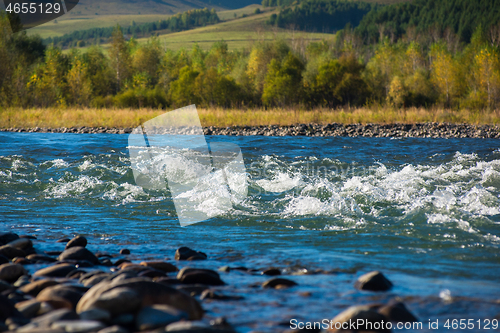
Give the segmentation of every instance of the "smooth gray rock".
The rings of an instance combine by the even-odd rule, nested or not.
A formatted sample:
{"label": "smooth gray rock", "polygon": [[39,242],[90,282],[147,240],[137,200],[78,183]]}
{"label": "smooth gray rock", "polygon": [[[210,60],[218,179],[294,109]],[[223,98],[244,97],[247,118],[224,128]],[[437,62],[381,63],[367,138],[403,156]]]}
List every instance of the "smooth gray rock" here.
{"label": "smooth gray rock", "polygon": [[87,249],[83,247],[79,246],[75,246],[68,249],[67,249],[60,254],[58,258],[60,261],[67,260],[83,260],[88,261],[93,264],[95,265],[99,264],[99,261],[97,257],[91,252]]}
{"label": "smooth gray rock", "polygon": [[23,275],[28,274],[27,270],[21,265],[17,264],[13,264],[8,263],[0,265],[0,280],[3,280],[11,283],[16,281],[17,279]]}

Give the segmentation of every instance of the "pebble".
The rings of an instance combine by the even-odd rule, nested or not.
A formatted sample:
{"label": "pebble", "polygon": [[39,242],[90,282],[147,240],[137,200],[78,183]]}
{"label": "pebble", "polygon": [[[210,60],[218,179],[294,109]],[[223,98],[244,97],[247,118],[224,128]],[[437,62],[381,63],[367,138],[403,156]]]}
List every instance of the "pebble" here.
{"label": "pebble", "polygon": [[60,261],[65,260],[84,260],[96,265],[100,263],[97,257],[91,252],[87,249],[81,246],[75,246],[68,249],[67,249],[60,254],[58,258]]}
{"label": "pebble", "polygon": [[145,330],[149,330],[157,328],[168,325],[175,322],[188,319],[188,315],[184,312],[172,307],[165,305],[153,305],[151,306],[143,307],[138,313],[136,317],[136,328],[141,331]]}
{"label": "pebble", "polygon": [[36,313],[37,314],[41,307],[41,302],[38,301],[33,299],[21,302],[15,304],[16,309],[26,318],[30,318],[35,317]]}
{"label": "pebble", "polygon": [[[356,326],[358,331],[385,332],[390,332],[390,330],[386,329],[386,325],[381,325],[382,322],[386,323],[388,320],[385,316],[377,312],[378,305],[372,306],[354,306],[350,307],[333,318],[329,327],[328,332],[342,332],[342,330],[335,329],[335,323],[342,323],[336,327],[341,327],[341,325],[347,326],[351,322],[357,322],[357,320],[363,320],[365,325]],[[366,324],[367,322],[371,323],[371,328],[379,327],[382,329],[376,330],[368,330],[370,324]]]}
{"label": "pebble", "polygon": [[77,269],[74,265],[63,263],[65,264],[59,264],[52,266],[47,267],[39,270],[34,273],[35,276],[54,277],[65,277],[70,273]]}
{"label": "pebble", "polygon": [[67,302],[71,305],[70,309],[74,309],[84,293],[75,287],[68,285],[60,284],[54,286],[48,287],[44,289],[37,295],[36,299],[41,302],[46,302],[52,305],[55,301],[58,304],[64,304],[59,302],[62,300]]}
{"label": "pebble", "polygon": [[193,250],[187,247],[182,247],[178,249],[177,250],[175,254],[175,260],[203,260],[207,259],[207,255],[205,253]]}
{"label": "pebble", "polygon": [[225,284],[220,278],[219,274],[215,271],[206,269],[182,268],[177,275],[178,280],[185,284],[199,284],[215,286],[219,286]]}
{"label": "pebble", "polygon": [[287,279],[279,278],[274,278],[263,283],[261,287],[268,288],[281,289],[295,286],[299,285],[295,282]]}
{"label": "pebble", "polygon": [[0,280],[3,280],[7,282],[14,282],[20,277],[28,273],[25,268],[21,265],[17,264],[11,264],[8,263],[0,265]]}
{"label": "pebble", "polygon": [[153,268],[154,269],[162,271],[166,273],[176,272],[180,270],[174,265],[166,262],[156,261],[154,262],[141,262],[140,265]]}
{"label": "pebble", "polygon": [[39,292],[48,287],[53,286],[59,284],[57,281],[49,279],[42,279],[44,280],[40,280],[32,282],[18,289],[24,293],[25,293],[35,297],[37,296]]}
{"label": "pebble", "polygon": [[65,248],[68,249],[72,247],[76,247],[77,246],[82,247],[86,247],[87,243],[87,239],[85,237],[81,236],[76,236],[67,243]]}
{"label": "pebble", "polygon": [[355,283],[355,288],[360,290],[375,291],[387,291],[391,289],[393,285],[392,282],[387,279],[381,272],[377,271],[373,271],[363,275],[359,277]]}
{"label": "pebble", "polygon": [[121,249],[119,253],[123,255],[129,255],[131,253],[129,249]]}

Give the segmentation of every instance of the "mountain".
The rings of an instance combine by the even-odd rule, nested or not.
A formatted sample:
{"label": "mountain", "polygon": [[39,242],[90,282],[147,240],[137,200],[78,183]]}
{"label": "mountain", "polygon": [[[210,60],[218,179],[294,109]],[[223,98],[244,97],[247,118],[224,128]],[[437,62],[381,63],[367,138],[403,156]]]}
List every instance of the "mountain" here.
{"label": "mountain", "polygon": [[149,14],[165,14],[167,15],[185,11],[192,9],[215,8],[216,10],[241,8],[253,4],[260,4],[261,0],[111,0],[107,1],[97,0],[80,0],[79,4],[70,12],[70,16],[107,15],[126,15]]}

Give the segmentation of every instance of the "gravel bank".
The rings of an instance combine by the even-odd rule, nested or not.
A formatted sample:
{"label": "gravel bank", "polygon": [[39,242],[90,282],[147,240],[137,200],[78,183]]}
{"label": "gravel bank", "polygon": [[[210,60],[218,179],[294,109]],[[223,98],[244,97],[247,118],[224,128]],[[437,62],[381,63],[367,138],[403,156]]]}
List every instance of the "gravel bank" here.
{"label": "gravel bank", "polygon": [[[432,138],[500,138],[500,126],[496,125],[479,125],[439,123],[395,124],[351,124],[347,125],[335,123],[327,125],[307,124],[302,124],[290,126],[239,126],[222,128],[213,126],[204,128],[205,135],[226,135],[245,136],[249,135],[264,136],[331,136],[354,137],[358,136],[367,137],[409,137]],[[15,132],[33,132],[95,134],[101,133],[116,134],[126,134],[131,133],[132,128],[83,127],[57,128],[37,128],[6,128],[0,129],[0,131]]]}

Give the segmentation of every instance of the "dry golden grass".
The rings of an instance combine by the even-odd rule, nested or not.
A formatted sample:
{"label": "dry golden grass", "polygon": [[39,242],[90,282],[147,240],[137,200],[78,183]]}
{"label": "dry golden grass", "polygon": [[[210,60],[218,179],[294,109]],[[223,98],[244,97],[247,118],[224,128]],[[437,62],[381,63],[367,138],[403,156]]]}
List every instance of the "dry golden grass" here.
{"label": "dry golden grass", "polygon": [[[318,109],[310,111],[301,109],[284,109],[280,108],[268,109],[228,110],[219,108],[203,109],[198,109],[202,125],[222,127],[232,126],[285,125],[308,123],[324,124],[331,123],[377,123],[381,124],[398,123],[441,122],[479,124],[500,124],[500,110],[490,111],[481,111],[411,108],[407,109],[398,109],[386,107],[366,107],[368,108],[345,109]],[[92,127],[113,127],[117,128],[134,127],[167,111],[164,110],[148,109],[117,109],[51,108],[45,109],[33,108],[29,109],[10,108],[0,110],[0,128],[26,128],[41,127],[52,128],[85,126]]]}

